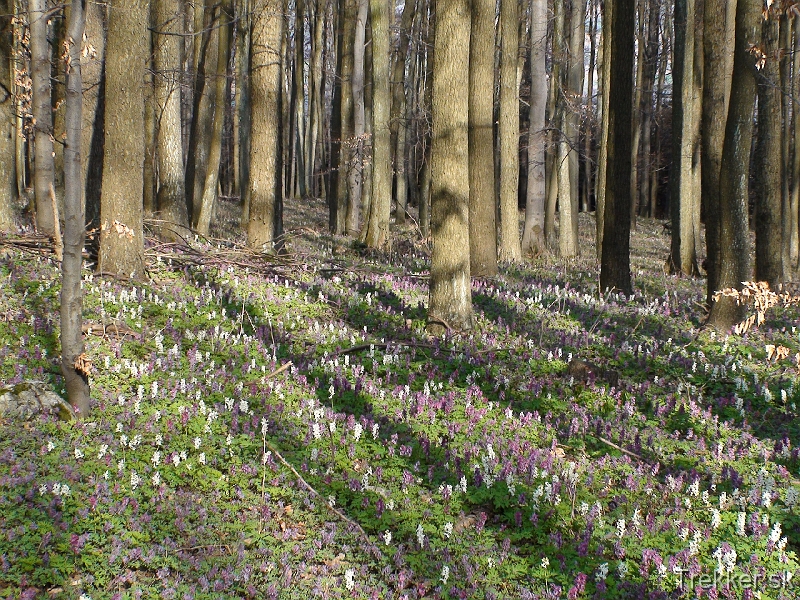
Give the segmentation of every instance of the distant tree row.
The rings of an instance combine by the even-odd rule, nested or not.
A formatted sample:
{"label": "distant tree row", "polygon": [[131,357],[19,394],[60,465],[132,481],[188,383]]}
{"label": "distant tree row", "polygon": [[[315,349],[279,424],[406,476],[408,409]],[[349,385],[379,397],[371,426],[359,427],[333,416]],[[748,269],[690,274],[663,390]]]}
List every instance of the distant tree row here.
{"label": "distant tree row", "polygon": [[[740,308],[727,298],[712,302],[713,291],[755,278],[776,286],[795,275],[800,257],[797,216],[800,209],[800,126],[797,91],[800,80],[800,7],[797,0],[612,0],[439,0],[195,0],[112,0],[85,4],[86,33],[79,43],[83,70],[83,110],[80,151],[86,228],[97,235],[98,270],[135,277],[143,275],[143,223],[150,218],[160,235],[175,241],[192,232],[209,234],[221,196],[238,200],[249,247],[265,252],[281,251],[284,211],[310,197],[327,199],[330,230],[382,249],[391,243],[391,228],[413,219],[423,236],[433,238],[430,317],[444,327],[465,328],[471,324],[470,277],[496,274],[498,263],[554,251],[565,259],[578,255],[578,213],[595,213],[602,288],[631,292],[628,239],[638,216],[669,218],[672,243],[667,269],[700,276],[701,224],[705,225],[710,324],[725,329],[740,319]],[[72,41],[66,27],[73,7],[48,0],[0,0],[0,229],[13,229],[27,198],[39,232],[54,236],[65,211],[66,53]],[[755,252],[750,248],[750,229],[755,229]]]}

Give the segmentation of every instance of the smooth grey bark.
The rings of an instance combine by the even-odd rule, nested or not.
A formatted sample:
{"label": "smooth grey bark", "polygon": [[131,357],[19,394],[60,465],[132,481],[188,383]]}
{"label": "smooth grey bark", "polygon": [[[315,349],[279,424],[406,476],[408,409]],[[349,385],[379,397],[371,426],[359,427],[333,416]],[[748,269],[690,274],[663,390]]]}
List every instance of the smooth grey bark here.
{"label": "smooth grey bark", "polygon": [[69,402],[82,419],[89,414],[90,394],[88,375],[88,364],[82,361],[84,354],[82,323],[83,295],[81,288],[82,252],[85,240],[85,226],[83,196],[83,172],[81,164],[82,87],[81,66],[81,49],[84,27],[84,11],[86,0],[72,0],[67,39],[69,51],[66,67],[66,113],[65,117],[66,135],[64,151],[64,178],[65,184],[64,207],[64,253],[62,263],[61,305],[60,309],[62,362],[61,367]]}
{"label": "smooth grey bark", "polygon": [[346,233],[350,236],[356,237],[360,230],[360,214],[364,168],[364,154],[365,148],[364,137],[366,129],[364,80],[366,27],[369,8],[369,0],[357,0],[357,13],[354,31],[353,54],[352,89],[353,109],[353,141],[352,150],[350,154],[352,163],[348,172],[347,181],[348,185],[346,225]]}
{"label": "smooth grey bark", "polygon": [[404,5],[398,30],[398,36],[391,62],[391,114],[390,119],[391,145],[395,195],[395,223],[405,223],[408,199],[408,192],[406,149],[408,122],[406,118],[406,108],[407,104],[405,78],[407,57],[410,39],[410,32],[413,22],[416,4],[415,0],[406,0]]}
{"label": "smooth grey bark", "polygon": [[469,147],[469,220],[470,272],[472,276],[491,276],[497,274],[497,232],[495,190],[493,113],[494,107],[494,56],[485,50],[495,44],[495,0],[475,0],[472,5],[469,67],[468,129]]}
{"label": "smooth grey bark", "polygon": [[517,78],[519,36],[518,21],[518,0],[500,0],[500,35],[501,41],[499,119],[499,146],[500,168],[499,174],[500,238],[498,252],[500,260],[516,262],[521,260],[521,249],[518,202],[519,186],[519,101]]}
{"label": "smooth grey bark", "polygon": [[575,246],[579,253],[578,236],[579,193],[580,167],[581,157],[579,156],[581,121],[581,109],[583,105],[583,95],[585,68],[584,48],[585,44],[585,27],[587,0],[572,0],[569,11],[568,62],[566,77],[566,95],[568,99],[568,109],[565,116],[566,128],[565,132],[569,142],[569,164],[571,216],[571,233]]}
{"label": "smooth grey bark", "polygon": [[558,2],[554,6],[554,37],[553,46],[554,62],[558,62],[558,69],[553,69],[553,84],[558,86],[555,107],[556,146],[555,150],[554,173],[557,180],[559,225],[558,236],[559,255],[563,258],[578,256],[577,221],[577,194],[573,194],[573,181],[570,156],[573,132],[569,117],[571,96],[569,88],[570,74],[569,39],[567,7]]}
{"label": "smooth grey bark", "polygon": [[528,173],[526,197],[525,221],[523,230],[522,249],[523,254],[539,255],[546,250],[544,231],[546,190],[545,177],[546,114],[548,90],[548,82],[546,69],[547,21],[547,0],[532,0],[530,15],[531,24],[530,71],[531,84],[527,160]]}
{"label": "smooth grey bark", "polygon": [[139,278],[144,276],[143,217],[142,193],[143,189],[144,137],[144,93],[145,69],[148,57],[149,0],[122,0],[110,3],[108,22],[108,46],[106,56],[106,105],[114,109],[106,112],[105,119],[106,126],[102,180],[101,227],[98,271]]}
{"label": "smooth grey bark", "polygon": [[695,144],[694,133],[694,44],[695,0],[675,0],[675,38],[673,68],[673,78],[674,84],[672,122],[672,161],[670,176],[671,251],[668,262],[670,270],[692,276],[699,275],[695,243],[696,238],[694,214],[695,194],[694,176],[692,167]]}
{"label": "smooth grey bark", "polygon": [[467,330],[472,328],[473,320],[471,293],[469,245],[469,194],[468,119],[469,55],[471,24],[471,7],[468,0],[454,0],[439,4],[436,11],[432,111],[432,134],[431,167],[432,173],[431,226],[433,241],[430,277],[430,291],[428,317],[429,330],[437,334],[444,329]]}
{"label": "smooth grey bark", "polygon": [[0,0],[0,232],[11,232],[15,226],[15,213],[14,204],[18,197],[16,165],[16,121],[13,90],[13,84],[10,67],[13,48],[12,26],[13,6],[13,0]]}
{"label": "smooth grey bark", "polygon": [[[354,124],[353,88],[354,42],[356,33],[357,11],[356,0],[344,0],[344,14],[339,20],[339,50],[337,54],[339,76],[336,79],[335,87],[339,95],[338,134],[335,127],[332,127],[332,164],[335,170],[330,174],[334,184],[329,191],[332,196],[330,206],[330,220],[329,225],[336,234],[344,234],[347,229],[347,210],[351,171],[354,167],[355,147],[353,136]],[[334,110],[336,110],[336,96],[334,96]]]}
{"label": "smooth grey bark", "polygon": [[372,179],[370,206],[365,239],[366,244],[373,248],[381,248],[390,244],[389,230],[392,190],[392,172],[390,142],[390,105],[391,101],[389,81],[389,22],[388,5],[382,0],[370,0],[370,12],[372,36],[373,57],[372,80],[372,161],[371,165]]}
{"label": "smooth grey bark", "polygon": [[180,35],[184,32],[179,0],[152,0],[151,11],[153,31],[154,90],[158,171],[157,201],[156,206],[158,216],[163,222],[160,228],[161,234],[168,239],[175,240],[188,233],[188,213],[186,199],[183,160],[180,95],[181,59]]}
{"label": "smooth grey bark", "polygon": [[230,48],[230,28],[232,12],[231,0],[223,0],[219,8],[218,29],[217,40],[218,44],[213,103],[213,116],[210,130],[206,133],[210,138],[208,160],[203,187],[202,197],[199,204],[199,211],[196,217],[195,228],[203,235],[208,235],[216,204],[219,179],[220,161],[222,153],[222,133],[226,109],[225,102],[227,84],[227,72]]}
{"label": "smooth grey bark", "polygon": [[260,0],[255,4],[253,17],[251,67],[252,141],[250,152],[250,218],[248,224],[248,245],[264,252],[273,252],[278,234],[280,199],[279,147],[280,133],[280,41],[283,34],[282,0]]}
{"label": "smooth grey bark", "polygon": [[33,183],[36,213],[36,225],[40,232],[50,235],[55,234],[55,222],[54,207],[50,194],[55,181],[54,176],[53,114],[51,99],[51,53],[47,38],[47,0],[29,0],[30,48],[31,56],[32,111],[34,122],[34,164]]}

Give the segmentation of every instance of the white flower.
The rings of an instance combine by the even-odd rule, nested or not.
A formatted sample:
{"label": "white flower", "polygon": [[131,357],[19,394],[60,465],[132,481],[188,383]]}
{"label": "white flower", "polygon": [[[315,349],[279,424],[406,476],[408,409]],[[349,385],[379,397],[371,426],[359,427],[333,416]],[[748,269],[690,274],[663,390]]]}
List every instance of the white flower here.
{"label": "white flower", "polygon": [[312,432],[315,439],[320,439],[321,437],[321,432],[320,428],[319,423],[315,422],[312,425]]}
{"label": "white flower", "polygon": [[42,496],[44,495],[48,492],[48,488],[47,484],[41,484],[38,489],[41,497]]}
{"label": "white flower", "polygon": [[153,485],[155,486],[159,486],[161,481],[161,477],[159,472],[157,471],[152,475],[151,480]]}
{"label": "white flower", "polygon": [[163,438],[162,434],[157,434],[155,437],[155,444],[160,447],[163,443]]}
{"label": "white flower", "polygon": [[347,569],[345,572],[345,585],[348,590],[353,590],[355,585],[354,578],[355,573],[354,569]]}
{"label": "white flower", "polygon": [[440,580],[443,584],[446,584],[449,577],[449,567],[445,564],[442,568]]}
{"label": "white flower", "polygon": [[132,471],[131,474],[130,481],[131,485],[131,489],[134,490],[137,488],[140,482],[140,479],[136,471]]}
{"label": "white flower", "polygon": [[107,453],[108,449],[108,445],[106,444],[101,445],[101,446],[97,456],[98,459],[102,459]]}
{"label": "white flower", "polygon": [[769,540],[773,543],[776,544],[780,539],[782,531],[781,530],[781,525],[779,522],[775,522],[769,536]]}
{"label": "white flower", "polygon": [[462,493],[466,494],[467,488],[467,482],[466,478],[463,474],[460,480],[459,485]]}
{"label": "white flower", "polygon": [[152,462],[154,467],[158,467],[160,463],[161,455],[160,451],[155,451],[152,457],[151,462]]}
{"label": "white flower", "polygon": [[421,547],[424,543],[425,536],[423,527],[422,527],[421,523],[417,525],[416,531],[416,535],[419,546],[420,545]]}
{"label": "white flower", "polygon": [[79,600],[92,600],[92,598],[88,595],[84,593],[82,593],[79,598]]}
{"label": "white flower", "polygon": [[548,569],[550,562],[548,557],[543,557],[541,561],[541,568],[546,570],[547,569]]}
{"label": "white flower", "polygon": [[617,520],[616,524],[618,537],[622,538],[624,536],[626,529],[626,523],[625,519],[620,518],[622,519]]}
{"label": "white flower", "polygon": [[172,457],[172,461],[174,466],[176,467],[179,466],[181,460],[179,455],[178,454],[174,454]]}
{"label": "white flower", "polygon": [[123,471],[125,467],[125,461],[124,459],[120,459],[122,460],[118,461],[117,466],[118,471]]}
{"label": "white flower", "polygon": [[199,449],[201,444],[201,438],[197,437],[195,437],[193,441],[194,447],[195,449]]}
{"label": "white flower", "polygon": [[110,471],[106,470],[103,475],[104,480],[108,480],[109,478],[109,472]]}
{"label": "white flower", "polygon": [[392,536],[391,532],[387,529],[384,533],[383,535],[383,539],[386,546],[389,546],[391,542],[392,538]]}
{"label": "white flower", "polygon": [[53,441],[51,440],[49,440],[47,444],[47,451],[49,452],[55,449],[55,445]]}
{"label": "white flower", "polygon": [[334,433],[336,429],[336,425],[335,421],[331,421],[330,423],[329,421],[328,427],[331,434],[333,434]]}
{"label": "white flower", "polygon": [[443,532],[442,534],[445,539],[449,539],[451,537],[453,530],[453,523],[451,522],[447,522],[443,527]]}
{"label": "white flower", "polygon": [[202,454],[201,452],[198,458],[198,462],[203,465],[207,464],[206,463],[206,456],[204,452]]}
{"label": "white flower", "polygon": [[736,532],[737,530],[737,535],[742,536],[746,536],[745,529],[745,525],[746,513],[740,511],[737,516],[737,525]]}
{"label": "white flower", "polygon": [[359,422],[355,422],[353,429],[353,436],[357,442],[360,438],[363,432],[363,427]]}
{"label": "white flower", "polygon": [[336,499],[334,495],[329,495],[328,498],[328,503],[331,508],[335,507],[336,501]]}
{"label": "white flower", "polygon": [[249,409],[249,405],[247,401],[243,399],[239,401],[239,410],[244,413],[247,413]]}
{"label": "white flower", "polygon": [[618,565],[618,572],[621,578],[625,577],[628,571],[628,567],[626,563],[622,561],[620,561]]}
{"label": "white flower", "polygon": [[608,563],[603,563],[599,565],[597,573],[597,578],[600,580],[605,580],[608,574],[609,567]]}
{"label": "white flower", "polygon": [[372,433],[373,439],[377,439],[379,431],[379,425],[376,423],[372,425]]}
{"label": "white flower", "polygon": [[712,529],[716,529],[720,526],[721,522],[721,516],[719,510],[713,508],[712,512],[711,525]]}

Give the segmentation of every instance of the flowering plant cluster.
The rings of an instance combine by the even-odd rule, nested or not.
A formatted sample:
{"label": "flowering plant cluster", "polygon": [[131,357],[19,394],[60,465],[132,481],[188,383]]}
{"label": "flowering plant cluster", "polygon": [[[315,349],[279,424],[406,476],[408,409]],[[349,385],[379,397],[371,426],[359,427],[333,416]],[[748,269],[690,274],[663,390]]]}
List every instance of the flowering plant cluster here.
{"label": "flowering plant cluster", "polygon": [[[87,351],[97,368],[92,376],[93,412],[83,421],[0,422],[0,597],[145,598],[796,598],[800,589],[800,475],[798,396],[790,366],[766,359],[768,344],[800,350],[794,307],[773,311],[759,330],[730,337],[703,331],[693,303],[703,298],[702,283],[648,275],[648,254],[641,254],[635,296],[593,294],[597,268],[587,259],[565,267],[552,262],[505,267],[499,279],[473,283],[476,330],[434,339],[425,333],[426,285],[407,264],[391,264],[379,273],[355,256],[349,269],[309,268],[259,273],[235,264],[185,267],[153,260],[151,280],[140,284],[85,276]],[[0,388],[36,378],[58,385],[58,277],[54,267],[11,252],[0,261],[5,292],[0,299]],[[578,381],[568,366],[580,357],[604,368]],[[643,223],[635,242],[652,241]]]}

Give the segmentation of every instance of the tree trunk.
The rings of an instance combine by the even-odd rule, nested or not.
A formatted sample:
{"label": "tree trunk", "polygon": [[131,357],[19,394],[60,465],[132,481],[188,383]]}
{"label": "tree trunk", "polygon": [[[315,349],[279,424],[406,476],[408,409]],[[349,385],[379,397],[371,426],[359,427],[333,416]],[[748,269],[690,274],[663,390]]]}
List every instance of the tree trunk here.
{"label": "tree trunk", "polygon": [[694,194],[695,190],[692,168],[693,155],[695,146],[693,117],[694,93],[694,34],[695,0],[676,0],[674,20],[675,26],[675,51],[673,65],[674,92],[673,96],[672,161],[670,172],[670,196],[671,232],[672,236],[669,263],[671,272],[682,272],[687,275],[694,276],[699,274],[696,255],[693,209],[695,202]]}
{"label": "tree trunk", "polygon": [[389,124],[391,99],[389,85],[389,23],[388,4],[382,0],[370,0],[370,11],[372,35],[373,57],[372,77],[373,81],[372,128],[373,158],[371,167],[372,171],[372,185],[369,216],[365,241],[368,246],[374,248],[381,248],[390,244],[389,230],[392,190],[392,173]]}
{"label": "tree trunk", "polygon": [[468,117],[469,157],[469,219],[470,271],[472,276],[494,276],[497,272],[497,235],[495,189],[493,116],[494,104],[494,55],[485,49],[495,46],[495,0],[476,0],[472,6],[472,16],[470,44],[469,99]]}
{"label": "tree trunk", "polygon": [[707,306],[712,306],[712,295],[719,289],[720,241],[720,175],[722,151],[725,137],[725,127],[732,63],[729,58],[732,53],[729,37],[727,20],[719,17],[727,12],[728,0],[704,0],[704,74],[701,127],[702,137],[702,197],[705,204],[707,259]]}
{"label": "tree trunk", "polygon": [[531,30],[530,73],[531,83],[528,152],[528,176],[526,198],[525,222],[523,231],[522,250],[524,254],[541,254],[546,248],[544,233],[546,186],[545,181],[546,110],[548,90],[548,84],[546,68],[547,20],[547,0],[531,0]]}
{"label": "tree trunk", "polygon": [[631,225],[635,230],[637,211],[636,203],[638,198],[640,164],[639,163],[642,133],[641,105],[643,93],[644,55],[645,23],[645,0],[638,0],[636,9],[638,29],[635,37],[637,50],[634,56],[635,64],[635,78],[633,90],[632,133],[633,137],[631,147],[632,156],[631,161],[632,168],[631,179]]}
{"label": "tree trunk", "polygon": [[68,30],[69,54],[66,70],[66,100],[64,166],[65,191],[64,204],[64,254],[62,264],[61,313],[61,339],[62,361],[61,368],[69,401],[81,418],[85,418],[89,413],[90,396],[87,367],[83,361],[84,351],[82,328],[82,317],[83,303],[81,285],[82,252],[85,240],[85,228],[81,155],[82,99],[81,50],[84,28],[84,8],[86,0],[72,0]]}
{"label": "tree trunk", "polygon": [[633,82],[632,78],[635,25],[634,0],[615,0],[610,26],[611,58],[609,86],[609,101],[607,108],[609,123],[604,230],[602,249],[600,284],[601,291],[616,290],[628,295],[632,293],[629,246],[630,242],[631,168],[632,121],[631,117]]}
{"label": "tree trunk", "polygon": [[586,122],[583,138],[583,184],[580,195],[580,212],[589,212],[591,208],[592,187],[594,170],[592,156],[592,151],[595,133],[594,96],[595,71],[597,64],[597,44],[598,18],[597,5],[594,0],[590,0],[588,7],[589,13],[588,17],[590,26],[588,35],[590,44],[586,91],[584,95],[585,116]]}
{"label": "tree trunk", "polygon": [[601,88],[601,98],[600,136],[598,154],[597,181],[596,220],[596,250],[598,259],[602,260],[603,240],[605,229],[605,203],[607,184],[607,173],[609,134],[609,109],[611,68],[611,23],[613,16],[614,0],[605,0],[603,6],[601,38],[601,51],[602,55],[600,84]]}
{"label": "tree trunk", "polygon": [[214,13],[214,0],[197,0],[194,11],[195,35],[193,53],[194,71],[195,75],[192,119],[185,176],[185,184],[189,222],[195,225],[198,221],[209,164],[209,157],[213,119],[215,91],[211,85],[207,71],[215,68],[217,64],[219,26]]}
{"label": "tree trunk", "polygon": [[174,241],[187,234],[188,218],[183,167],[180,94],[181,60],[180,35],[183,31],[183,19],[176,16],[181,14],[179,0],[152,0],[152,19],[154,31],[154,57],[155,75],[154,88],[157,123],[156,139],[158,162],[158,181],[157,204],[158,217],[164,222],[160,228],[162,235],[168,239]]}
{"label": "tree trunk", "polygon": [[459,330],[471,329],[473,318],[471,296],[469,245],[469,194],[468,119],[469,57],[471,22],[470,5],[467,0],[454,0],[437,6],[434,62],[432,118],[433,131],[431,160],[432,178],[432,203],[431,226],[433,237],[430,279],[429,329],[438,333],[444,327]]}
{"label": "tree trunk", "polygon": [[357,0],[357,14],[354,33],[352,86],[353,108],[353,146],[350,154],[352,163],[348,175],[348,195],[346,229],[349,236],[357,236],[360,230],[360,212],[364,167],[365,103],[364,77],[366,24],[368,16],[369,6],[368,0]]}
{"label": "tree trunk", "polygon": [[408,126],[405,116],[406,108],[405,82],[406,62],[409,46],[410,35],[416,4],[414,0],[406,0],[404,6],[399,27],[397,43],[391,65],[392,73],[390,85],[391,91],[391,116],[390,120],[391,144],[393,159],[396,204],[395,209],[395,223],[405,223],[407,204],[407,185],[405,147],[406,134]]}
{"label": "tree trunk", "polygon": [[[760,42],[761,4],[759,0],[739,0],[736,11],[735,28],[735,49],[730,103],[727,117],[720,171],[719,204],[720,223],[719,232],[719,283],[720,289],[732,287],[740,289],[742,282],[749,281],[752,276],[748,219],[748,210],[750,158],[756,90],[756,59],[749,49]],[[725,297],[712,304],[708,324],[717,329],[726,331],[742,320],[745,313],[745,305],[739,305],[734,298]]]}
{"label": "tree trunk", "polygon": [[[143,168],[143,203],[144,213],[147,218],[153,218],[156,211],[156,193],[157,189],[156,174],[156,117],[154,89],[154,70],[152,64],[148,64],[145,72],[144,97],[145,113],[144,111],[145,158]],[[152,33],[148,30],[148,46],[152,46]],[[150,56],[152,57],[152,50]]]}
{"label": "tree trunk", "polygon": [[566,134],[568,138],[571,216],[571,233],[576,250],[576,255],[580,251],[578,243],[578,229],[580,174],[580,168],[581,158],[579,154],[582,116],[580,111],[584,105],[584,97],[583,88],[586,69],[585,64],[585,27],[587,0],[572,0],[569,13],[568,62],[566,77],[566,94],[568,100],[566,106]]}
{"label": "tree trunk", "polygon": [[15,101],[12,93],[13,85],[12,74],[10,66],[12,57],[13,40],[12,33],[13,0],[0,0],[0,232],[12,232],[15,226],[15,215],[14,204],[18,195],[17,184],[16,137]]}
{"label": "tree trunk", "polygon": [[501,53],[500,82],[499,143],[500,169],[499,173],[500,193],[499,197],[500,215],[500,240],[498,253],[501,260],[515,262],[521,261],[521,251],[518,198],[519,176],[519,107],[517,82],[518,42],[518,0],[500,0]]}
{"label": "tree trunk", "polygon": [[237,7],[239,11],[237,35],[237,75],[235,95],[235,99],[238,123],[238,152],[237,189],[241,199],[242,207],[241,228],[246,231],[249,218],[249,178],[251,135],[251,117],[252,113],[250,83],[250,59],[252,24],[251,19],[251,0],[239,0]]}
{"label": "tree trunk", "polygon": [[47,4],[45,0],[29,0],[32,103],[32,111],[34,122],[34,191],[36,214],[36,224],[39,231],[47,235],[53,235],[55,231],[54,206],[50,196],[50,191],[54,183],[53,113],[51,99],[51,60],[50,48],[47,41]]}
{"label": "tree trunk", "polygon": [[[795,103],[792,112],[792,128],[793,152],[791,166],[791,185],[789,205],[789,249],[788,253],[790,268],[793,272],[797,270],[800,257],[800,216],[798,212],[800,208],[800,111]],[[795,90],[800,82],[800,24],[795,19],[794,28],[794,36],[793,71],[792,80]],[[787,121],[786,126],[790,126]]]}
{"label": "tree trunk", "polygon": [[768,17],[762,24],[762,49],[765,55],[765,63],[757,72],[758,120],[756,145],[754,158],[755,210],[755,276],[757,281],[766,281],[772,290],[778,290],[783,281],[783,228],[782,217],[783,195],[782,108],[781,103],[779,43],[779,16],[773,7],[768,13]]}
{"label": "tree trunk", "polygon": [[250,218],[248,224],[248,246],[266,252],[273,252],[277,234],[278,214],[280,189],[279,153],[280,127],[280,95],[281,91],[280,52],[283,23],[281,0],[258,0],[254,5],[252,20],[251,86],[252,120],[249,193],[250,197]]}
{"label": "tree trunk", "polygon": [[102,182],[101,231],[98,271],[138,278],[144,277],[143,234],[143,208],[142,204],[144,147],[144,93],[145,71],[148,55],[148,28],[149,4],[147,0],[127,0],[123,6],[115,2],[109,5],[108,30],[109,44],[106,55],[106,86],[105,103],[114,109],[107,111]]}
{"label": "tree trunk", "polygon": [[[661,125],[661,116],[665,86],[667,66],[671,62],[668,58],[672,47],[669,34],[670,28],[665,26],[662,40],[661,51],[657,54],[658,66],[658,73],[655,94],[654,122],[656,131],[655,142],[655,149],[650,172],[649,195],[649,205],[648,216],[653,219],[658,218],[659,180],[662,163],[662,146],[664,136]],[[665,8],[664,20],[665,24],[670,15]],[[702,24],[702,13],[698,16]],[[698,115],[698,132],[700,119]]]}
{"label": "tree trunk", "polygon": [[650,188],[650,175],[652,164],[652,140],[653,120],[654,86],[658,62],[659,36],[660,29],[659,24],[660,7],[656,0],[648,0],[648,13],[647,40],[644,50],[643,66],[641,114],[642,146],[642,158],[640,170],[637,213],[642,214],[649,210]]}
{"label": "tree trunk", "polygon": [[224,0],[220,6],[218,25],[218,45],[213,104],[213,117],[211,127],[207,134],[210,140],[207,165],[202,197],[200,203],[195,225],[198,232],[203,235],[208,235],[216,204],[222,146],[222,133],[225,115],[225,102],[230,43],[230,22],[232,9],[230,0]]}
{"label": "tree trunk", "polygon": [[339,131],[332,134],[332,153],[337,157],[336,171],[330,174],[336,185],[331,191],[330,218],[329,224],[336,235],[345,233],[347,226],[346,222],[351,171],[354,167],[355,146],[353,137],[354,125],[353,87],[354,43],[357,15],[357,7],[356,0],[344,0],[344,13],[339,22],[340,33],[339,50],[337,54],[339,75],[336,80],[336,85],[339,90]]}

